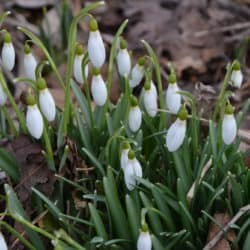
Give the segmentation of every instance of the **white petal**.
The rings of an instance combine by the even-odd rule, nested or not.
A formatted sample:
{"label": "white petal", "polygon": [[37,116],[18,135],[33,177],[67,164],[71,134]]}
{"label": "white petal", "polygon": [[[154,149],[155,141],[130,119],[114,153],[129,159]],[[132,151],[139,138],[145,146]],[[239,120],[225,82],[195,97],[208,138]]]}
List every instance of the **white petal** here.
{"label": "white petal", "polygon": [[233,70],[231,76],[232,85],[235,87],[240,88],[242,84],[243,80],[243,75],[241,71],[242,70]]}
{"label": "white petal", "polygon": [[166,138],[166,143],[167,147],[170,152],[173,152],[179,149],[179,148],[182,144],[184,140],[186,131],[186,120],[180,120],[178,117],[175,122],[171,125],[167,133]]}
{"label": "white petal", "polygon": [[135,132],[140,128],[142,120],[142,114],[140,109],[139,106],[135,106],[137,107],[131,107],[129,113],[128,121],[129,127],[132,132]]}
{"label": "white petal", "polygon": [[126,166],[128,159],[128,155],[129,149],[123,149],[121,153],[120,164],[122,169],[124,170]]}
{"label": "white petal", "polygon": [[143,98],[144,104],[146,111],[150,117],[155,117],[155,116],[157,113],[157,107],[158,109],[157,100],[157,96],[156,96],[153,88],[152,86],[150,90],[145,90],[144,93]]}
{"label": "white petal", "polygon": [[35,75],[37,64],[37,62],[35,58],[32,53],[28,53],[30,54],[25,54],[24,57],[24,68],[25,76],[30,79],[35,80],[36,80],[36,75]]}
{"label": "white petal", "polygon": [[43,119],[41,114],[36,104],[32,106],[28,106],[26,116],[26,124],[29,132],[34,138],[38,139],[42,136],[43,130]]}
{"label": "white petal", "polygon": [[131,65],[130,56],[127,50],[128,49],[120,49],[117,55],[117,61],[118,71],[120,75],[125,77],[129,75],[131,69]]}
{"label": "white petal", "polygon": [[[74,63],[73,70],[74,77],[77,81],[78,82],[81,84],[85,83],[84,82],[84,80],[82,74],[82,62],[84,55],[76,55],[74,59]],[[85,77],[87,80],[88,74],[88,65],[85,65],[84,72],[85,70]]]}
{"label": "white petal", "polygon": [[152,242],[151,237],[149,233],[150,232],[141,232],[138,238],[137,243],[137,250],[151,250],[152,248]]}
{"label": "white petal", "polygon": [[6,94],[5,93],[1,84],[0,85],[0,106],[2,106],[6,104],[7,98]]}
{"label": "white petal", "polygon": [[2,233],[0,231],[0,250],[8,250],[8,248],[6,242]]}
{"label": "white petal", "polygon": [[133,88],[137,86],[138,86],[142,79],[144,74],[144,68],[141,66],[137,64],[132,68],[131,75],[129,82],[130,87]]}
{"label": "white petal", "polygon": [[135,176],[142,178],[142,168],[140,163],[135,157],[132,161],[134,173]]}
{"label": "white petal", "polygon": [[107,90],[106,85],[103,80],[101,76],[102,75],[97,75],[99,76],[93,76],[91,86],[91,91],[95,104],[99,106],[103,106],[105,103],[107,99]]}
{"label": "white petal", "polygon": [[2,58],[3,66],[10,71],[14,68],[15,62],[15,51],[12,43],[4,43],[2,50]]}
{"label": "white petal", "polygon": [[224,115],[223,121],[222,124],[222,136],[224,143],[228,145],[232,143],[234,140],[236,136],[237,132],[237,126],[236,121],[234,115]]}
{"label": "white petal", "polygon": [[153,81],[151,79],[151,90],[154,94],[156,97],[157,98],[158,97],[157,90],[157,89]]}
{"label": "white petal", "polygon": [[177,114],[180,108],[181,104],[181,95],[176,93],[179,89],[177,85],[178,84],[169,84],[168,87],[166,94],[166,103],[167,107],[171,113],[176,114]]}
{"label": "white petal", "polygon": [[105,61],[106,54],[104,45],[103,40],[99,31],[97,29],[97,31],[89,33],[88,46],[88,52],[90,60],[95,67],[100,68],[103,64]]}
{"label": "white petal", "polygon": [[124,170],[124,178],[127,189],[131,191],[132,190],[133,190],[136,184],[136,182],[134,176],[134,172],[133,165],[131,161],[132,160],[128,160],[128,161]]}
{"label": "white petal", "polygon": [[42,112],[46,118],[49,122],[53,121],[55,118],[56,112],[56,108],[55,104],[54,99],[49,90],[47,88],[39,92],[39,104]]}

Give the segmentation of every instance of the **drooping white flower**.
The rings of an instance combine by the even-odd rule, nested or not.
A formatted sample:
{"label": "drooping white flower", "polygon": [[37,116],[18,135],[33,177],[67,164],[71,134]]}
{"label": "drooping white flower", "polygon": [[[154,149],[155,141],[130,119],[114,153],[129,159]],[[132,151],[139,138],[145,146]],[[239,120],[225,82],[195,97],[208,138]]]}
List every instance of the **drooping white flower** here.
{"label": "drooping white flower", "polygon": [[8,248],[4,237],[2,233],[0,231],[0,249],[3,250],[8,250]]}
{"label": "drooping white flower", "polygon": [[95,104],[99,106],[103,106],[105,103],[107,99],[107,88],[105,82],[104,82],[102,77],[100,74],[99,70],[96,68],[94,68],[93,71],[93,75],[91,85],[91,91]]}
{"label": "drooping white flower", "polygon": [[0,106],[1,106],[5,105],[7,101],[7,98],[6,94],[3,89],[2,85],[0,83]]}
{"label": "drooping white flower", "polygon": [[183,106],[178,113],[178,117],[176,120],[170,127],[167,132],[166,139],[166,145],[169,151],[172,152],[178,150],[183,143],[185,137],[186,131],[186,126],[187,112]]}
{"label": "drooping white flower", "polygon": [[222,123],[222,134],[223,142],[227,145],[231,144],[235,140],[237,133],[237,124],[233,113],[234,111],[234,107],[233,109],[232,105],[228,104],[226,107],[225,112]]}
{"label": "drooping white flower", "polygon": [[124,142],[122,146],[121,154],[120,159],[120,164],[122,169],[124,170],[126,166],[128,159],[128,153],[130,149],[130,146],[128,142]]}
{"label": "drooping white flower", "polygon": [[31,52],[30,46],[27,43],[24,48],[24,69],[25,75],[26,77],[35,81],[36,79],[36,72],[37,62],[34,56]]}
{"label": "drooping white flower", "polygon": [[157,92],[155,87],[153,83],[151,81],[149,84],[149,82],[145,84],[144,89],[143,98],[144,106],[148,115],[151,117],[155,117],[157,113],[158,104],[157,103]]}
{"label": "drooping white flower", "polygon": [[181,106],[181,95],[177,93],[175,93],[179,91],[179,88],[176,82],[176,78],[174,74],[171,74],[169,77],[169,84],[166,93],[166,100],[167,110],[168,108],[170,112],[174,114],[177,114]]}
{"label": "drooping white flower", "polygon": [[139,85],[143,77],[144,73],[144,65],[145,61],[143,57],[138,60],[138,64],[137,62],[132,69],[131,74],[129,81],[129,84],[131,88],[133,88]]}
{"label": "drooping white flower", "polygon": [[142,119],[142,115],[139,105],[138,107],[138,103],[136,97],[133,96],[131,99],[131,106],[129,111],[128,122],[129,127],[132,132],[134,132],[138,131],[141,125]]}
{"label": "drooping white flower", "polygon": [[15,62],[15,52],[14,47],[12,43],[12,39],[10,34],[7,31],[4,36],[4,42],[2,50],[2,61],[3,65],[6,69],[10,71],[14,68]]}
{"label": "drooping white flower", "polygon": [[26,125],[30,134],[35,138],[37,139],[41,138],[43,131],[43,119],[40,111],[37,105],[33,96],[29,95],[27,99],[27,105],[26,121]]}
{"label": "drooping white flower", "polygon": [[131,67],[131,63],[130,56],[127,49],[125,40],[121,38],[120,41],[120,48],[117,55],[117,63],[118,71],[121,76],[126,77],[130,74]]}
{"label": "drooping white flower", "polygon": [[[82,71],[82,63],[84,56],[83,52],[83,48],[82,45],[78,44],[76,47],[76,51],[74,59],[73,72],[74,78],[81,84],[85,83],[84,82]],[[88,65],[85,65],[84,70],[85,77],[87,80],[88,74]]]}
{"label": "drooping white flower", "polygon": [[106,56],[105,47],[100,33],[98,29],[98,25],[95,19],[91,19],[89,26],[90,30],[88,42],[88,52],[90,60],[94,66],[94,67],[99,68],[104,64]]}
{"label": "drooping white flower", "polygon": [[146,224],[144,224],[138,238],[137,243],[137,250],[151,250],[152,248],[152,240]]}
{"label": "drooping white flower", "polygon": [[243,75],[240,67],[240,63],[237,61],[236,61],[233,66],[233,69],[231,75],[231,82],[232,86],[239,88],[241,87],[243,80]]}

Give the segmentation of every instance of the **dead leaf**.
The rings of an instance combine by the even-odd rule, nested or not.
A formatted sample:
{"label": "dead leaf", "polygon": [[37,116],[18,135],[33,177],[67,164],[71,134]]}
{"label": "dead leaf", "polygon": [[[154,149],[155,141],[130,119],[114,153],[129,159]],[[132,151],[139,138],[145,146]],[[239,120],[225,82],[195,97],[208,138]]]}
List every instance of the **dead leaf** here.
{"label": "dead leaf", "polygon": [[37,1],[31,0],[14,0],[13,3],[14,4],[15,4],[20,7],[27,8],[40,8],[47,5],[54,5],[55,3],[55,1],[53,0],[41,0]]}

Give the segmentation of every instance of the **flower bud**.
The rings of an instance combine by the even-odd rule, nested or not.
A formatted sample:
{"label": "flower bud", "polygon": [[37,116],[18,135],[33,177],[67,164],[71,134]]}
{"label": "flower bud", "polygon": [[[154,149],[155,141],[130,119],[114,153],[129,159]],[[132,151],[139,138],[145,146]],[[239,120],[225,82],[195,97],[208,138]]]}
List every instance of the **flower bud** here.
{"label": "flower bud", "polygon": [[144,66],[145,60],[143,57],[139,59],[137,64],[132,68],[131,75],[129,82],[130,87],[133,88],[139,85],[143,77],[144,73]]}
{"label": "flower bud", "polygon": [[137,242],[137,250],[151,250],[152,248],[152,242],[150,234],[147,228],[147,226],[143,226],[143,227],[139,235]]}
{"label": "flower bud", "polygon": [[12,43],[12,39],[10,33],[6,32],[4,35],[4,42],[2,50],[2,59],[3,65],[6,69],[10,71],[14,68],[15,62],[15,52],[14,47]]}
{"label": "flower bud", "polygon": [[7,101],[7,97],[5,92],[4,91],[3,87],[2,86],[0,82],[0,106],[1,106],[5,105]]}
{"label": "flower bud", "polygon": [[133,96],[131,99],[131,106],[129,111],[128,122],[129,127],[132,132],[134,132],[138,131],[141,125],[142,119],[142,114],[140,109],[138,105],[138,103],[136,97]]}
{"label": "flower bud", "polygon": [[231,75],[231,82],[232,86],[239,88],[241,87],[243,80],[243,76],[242,72],[240,68],[240,63],[237,61],[236,61],[233,66],[233,69]]}
{"label": "flower bud", "polygon": [[90,21],[89,26],[90,31],[89,35],[88,44],[88,52],[90,60],[94,66],[94,67],[99,68],[104,64],[106,56],[106,54],[104,45],[103,40],[100,33],[98,29],[98,25],[95,19],[92,18]]}
{"label": "flower bud", "polygon": [[157,113],[157,107],[158,109],[157,100],[157,92],[155,87],[152,81],[150,83],[148,82],[144,87],[144,92],[143,96],[144,106],[148,115],[151,117],[155,117]]}
{"label": "flower bud", "polygon": [[0,231],[0,249],[3,250],[8,250],[8,248],[4,237],[2,233]]}
{"label": "flower bud", "polygon": [[31,52],[30,46],[27,43],[24,48],[24,69],[25,75],[26,77],[35,81],[36,79],[36,72],[37,62],[34,56]]}

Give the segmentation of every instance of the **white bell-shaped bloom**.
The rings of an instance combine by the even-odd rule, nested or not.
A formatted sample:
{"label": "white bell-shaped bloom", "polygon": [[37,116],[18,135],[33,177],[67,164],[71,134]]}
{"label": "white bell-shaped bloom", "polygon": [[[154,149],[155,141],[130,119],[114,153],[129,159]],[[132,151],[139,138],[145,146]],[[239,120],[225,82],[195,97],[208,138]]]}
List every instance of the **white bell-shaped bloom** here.
{"label": "white bell-shaped bloom", "polygon": [[231,82],[234,87],[240,88],[242,84],[243,80],[243,75],[241,71],[242,70],[233,70],[231,76]]}
{"label": "white bell-shaped bloom", "polygon": [[1,106],[5,105],[7,101],[7,98],[6,94],[3,89],[2,85],[0,83],[0,106]]}
{"label": "white bell-shaped bloom", "polygon": [[39,104],[42,112],[46,119],[50,122],[51,122],[55,119],[56,113],[56,109],[55,102],[53,97],[48,89],[49,88],[45,88],[45,89],[39,91]]}
{"label": "white bell-shaped bloom", "polygon": [[130,146],[128,142],[124,142],[122,145],[122,148],[120,158],[120,165],[123,170],[125,169],[128,159],[128,153],[130,149]]}
{"label": "white bell-shaped bloom", "polygon": [[88,41],[88,46],[87,44],[88,50],[88,52],[90,60],[94,66],[94,67],[99,68],[104,64],[106,56],[105,48],[103,40],[100,33],[98,29],[98,26],[96,20],[92,19],[89,26],[90,27],[90,31]]}
{"label": "white bell-shaped bloom", "polygon": [[127,49],[125,40],[121,38],[120,39],[120,48],[117,55],[117,63],[118,71],[121,76],[126,77],[130,74],[131,66],[131,61],[130,56]]}
{"label": "white bell-shaped bloom", "polygon": [[6,69],[10,71],[14,68],[15,62],[15,52],[14,47],[12,43],[10,34],[7,32],[4,36],[4,42],[2,50],[2,61],[3,65]]}
{"label": "white bell-shaped bloom", "polygon": [[132,104],[132,105],[129,111],[128,122],[129,127],[132,132],[134,132],[138,131],[141,125],[142,119],[142,114],[140,109],[138,105],[137,104],[135,105]]}
{"label": "white bell-shaped bloom", "polygon": [[35,138],[37,139],[41,138],[43,131],[43,119],[41,113],[36,104],[32,105],[28,105],[27,109],[26,118],[26,125],[30,134]]}
{"label": "white bell-shaped bloom", "polygon": [[[91,91],[95,104],[99,106],[103,106],[105,103],[107,99],[107,88],[105,82],[104,83],[102,76],[98,73],[100,72],[95,72],[92,78],[91,87]],[[96,68],[95,70],[97,70]]]}
{"label": "white bell-shaped bloom", "polygon": [[31,50],[28,44],[26,44],[24,48],[24,69],[25,75],[26,77],[35,81],[36,79],[36,72],[37,62],[34,56],[31,52]]}
{"label": "white bell-shaped bloom", "polygon": [[157,89],[153,81],[151,79],[151,87],[150,85],[151,90],[154,94],[156,97],[157,98],[158,97],[157,90]]}
{"label": "white bell-shaped bloom", "polygon": [[[82,61],[84,57],[83,53],[82,55],[76,55],[74,59],[73,71],[74,77],[77,81],[78,82],[81,84],[85,83],[84,82],[82,71]],[[87,80],[88,74],[88,65],[85,65],[84,70],[85,77]]]}
{"label": "white bell-shaped bloom", "polygon": [[143,98],[144,106],[148,115],[151,117],[155,117],[157,113],[158,104],[157,103],[157,94],[156,89],[153,83],[150,83],[149,86],[145,86],[144,89]]}
{"label": "white bell-shaped bloom", "polygon": [[152,240],[150,235],[148,231],[145,232],[141,231],[137,241],[137,250],[151,250],[152,248]]}
{"label": "white bell-shaped bloom", "polygon": [[131,74],[129,81],[129,84],[131,88],[133,88],[139,85],[143,77],[144,73],[144,69],[143,65],[141,65],[137,63],[132,69]]}
{"label": "white bell-shaped bloom", "polygon": [[3,250],[8,250],[8,248],[4,237],[2,233],[0,231],[0,249]]}
{"label": "white bell-shaped bloom", "polygon": [[127,160],[131,161],[132,161],[132,163],[135,177],[136,176],[142,178],[142,168],[140,162],[135,158],[131,160],[129,159]]}
{"label": "white bell-shaped bloom", "polygon": [[181,95],[177,93],[175,93],[179,91],[179,88],[177,84],[175,83],[171,83],[170,85],[169,83],[166,93],[166,102],[167,108],[171,113],[176,114],[177,114],[181,106]]}

